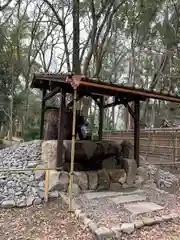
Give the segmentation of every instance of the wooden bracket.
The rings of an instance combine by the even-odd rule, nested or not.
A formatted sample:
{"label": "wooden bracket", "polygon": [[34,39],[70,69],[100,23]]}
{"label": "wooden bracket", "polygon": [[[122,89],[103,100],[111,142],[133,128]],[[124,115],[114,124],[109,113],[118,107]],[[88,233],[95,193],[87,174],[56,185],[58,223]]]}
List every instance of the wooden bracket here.
{"label": "wooden bracket", "polygon": [[44,96],[43,101],[46,101],[51,98],[62,90],[61,89],[60,87],[57,87],[55,88]]}
{"label": "wooden bracket", "polygon": [[136,119],[136,118],[135,114],[133,110],[129,105],[128,103],[123,103],[123,104],[128,110],[134,120]]}

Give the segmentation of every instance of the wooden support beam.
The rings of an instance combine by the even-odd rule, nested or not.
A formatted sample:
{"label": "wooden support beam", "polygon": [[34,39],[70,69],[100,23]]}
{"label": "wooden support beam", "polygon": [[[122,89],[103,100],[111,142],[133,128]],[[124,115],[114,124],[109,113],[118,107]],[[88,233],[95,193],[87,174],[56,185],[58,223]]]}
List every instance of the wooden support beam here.
{"label": "wooden support beam", "polygon": [[104,105],[104,108],[107,108],[112,107],[118,105],[123,104],[122,101],[115,101],[115,102]]}
{"label": "wooden support beam", "polygon": [[[126,103],[124,105],[128,110],[134,120],[136,119],[136,118],[135,114],[133,110],[129,105],[130,104]],[[138,101],[139,101],[139,100],[138,99]]]}
{"label": "wooden support beam", "polygon": [[[79,97],[78,95],[77,100],[78,102],[82,97],[87,96],[91,97],[96,103],[98,106],[99,108],[100,106],[100,102],[98,101],[99,97],[99,96],[88,94],[88,95],[85,93],[79,93]],[[67,106],[68,108],[73,106],[73,99]]]}
{"label": "wooden support beam", "polygon": [[57,169],[62,167],[63,160],[62,158],[63,152],[63,148],[64,132],[64,116],[66,105],[65,98],[66,100],[65,94],[61,89],[60,102],[59,114],[58,125],[58,133],[57,150],[57,154],[56,165]]}
{"label": "wooden support beam", "polygon": [[104,103],[104,97],[101,96],[100,99],[99,114],[99,140],[101,141],[102,140],[103,130],[103,121],[104,111],[103,107]]}
{"label": "wooden support beam", "polygon": [[139,147],[140,143],[140,102],[141,101],[137,100],[135,102],[135,112],[134,127],[134,158],[136,162],[138,167],[139,167],[139,161],[140,145]]}
{"label": "wooden support beam", "polygon": [[[128,102],[132,101],[132,99],[120,99],[119,101],[119,97],[115,97],[115,101],[111,103],[104,105],[104,108],[107,108],[122,104],[126,107],[128,108],[129,111],[130,105],[129,107]],[[132,112],[131,108],[130,111]]]}
{"label": "wooden support beam", "polygon": [[59,87],[57,87],[55,88],[47,94],[44,96],[44,101],[46,101],[51,98],[55,95],[60,92],[61,88]]}
{"label": "wooden support beam", "polygon": [[46,94],[46,90],[44,89],[43,88],[42,95],[41,110],[41,116],[40,131],[40,139],[43,139],[44,127],[44,121],[45,107],[45,103],[44,98]]}

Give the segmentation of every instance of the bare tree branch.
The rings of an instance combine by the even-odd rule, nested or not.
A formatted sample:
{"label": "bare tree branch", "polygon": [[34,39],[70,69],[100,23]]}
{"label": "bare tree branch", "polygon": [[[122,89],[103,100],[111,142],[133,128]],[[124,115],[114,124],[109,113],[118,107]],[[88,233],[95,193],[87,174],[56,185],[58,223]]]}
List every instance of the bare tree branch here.
{"label": "bare tree branch", "polygon": [[3,11],[7,6],[8,8],[8,6],[12,1],[13,0],[8,0],[4,5],[0,6],[0,11]]}
{"label": "bare tree branch", "polygon": [[[92,56],[94,48],[93,48],[95,40],[97,29],[98,21],[100,18],[102,14],[108,6],[110,4],[109,8],[107,9],[109,10],[111,9],[113,2],[112,0],[106,0],[103,5],[98,14],[96,16],[95,11],[94,0],[91,0],[91,11],[93,23],[92,28],[89,33],[85,44],[80,57],[80,62],[82,62],[85,52],[87,49],[88,45],[91,39],[91,43],[89,51],[84,62],[84,67],[83,71],[85,75],[86,74],[88,69],[88,66]],[[102,31],[103,27],[105,23],[105,21],[103,22],[101,26],[103,26],[99,28],[102,29],[99,31]],[[103,19],[106,20],[106,18]]]}
{"label": "bare tree branch", "polygon": [[10,118],[10,115],[3,109],[5,108],[0,107],[0,111],[1,109],[7,117]]}
{"label": "bare tree branch", "polygon": [[[106,2],[106,10],[105,15],[101,24],[99,27],[98,31],[97,28],[97,18],[96,16],[94,20],[93,18],[93,24],[91,38],[91,44],[87,55],[85,59],[84,64],[83,74],[85,74],[86,75],[88,70],[89,64],[93,54],[98,47],[99,39],[103,29],[106,23],[107,23],[106,31],[105,32],[102,39],[101,46],[101,54],[99,51],[99,63],[97,69],[97,70],[95,73],[95,75],[99,74],[100,68],[104,54],[105,54],[104,49],[104,45],[108,36],[112,23],[113,16],[120,7],[121,6],[125,3],[125,0],[121,1],[121,3],[115,8],[113,8],[112,13],[111,10],[113,6],[114,2],[115,1],[109,1],[107,0]],[[105,7],[105,6],[103,6],[103,12]],[[100,12],[98,16],[100,15],[101,11],[100,9]],[[109,13],[111,12],[111,14]],[[110,14],[110,17],[109,15]]]}
{"label": "bare tree branch", "polygon": [[69,53],[67,40],[66,35],[66,29],[65,24],[62,19],[61,19],[59,15],[52,4],[47,0],[45,0],[43,1],[47,4],[54,14],[62,29],[63,35],[64,45],[66,56],[67,68],[69,72],[71,71],[70,58]]}

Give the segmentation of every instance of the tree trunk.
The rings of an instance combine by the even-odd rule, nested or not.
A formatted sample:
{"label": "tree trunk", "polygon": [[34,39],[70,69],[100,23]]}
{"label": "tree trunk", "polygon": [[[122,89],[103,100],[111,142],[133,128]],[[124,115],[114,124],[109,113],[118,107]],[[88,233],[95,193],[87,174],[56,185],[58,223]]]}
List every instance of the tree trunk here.
{"label": "tree trunk", "polygon": [[47,109],[45,112],[45,125],[44,140],[57,140],[58,136],[58,127],[57,129],[58,117],[59,112],[58,108],[50,108],[52,109]]}
{"label": "tree trunk", "polygon": [[[59,109],[57,108],[50,108],[45,111],[45,125],[44,140],[57,140],[58,138],[58,127]],[[63,114],[65,124],[63,129],[60,129],[60,131],[64,131],[64,139],[69,140],[73,139],[72,138],[72,121],[73,117],[72,112],[68,112],[66,110]],[[78,125],[78,121],[79,119],[77,119],[77,123]],[[77,128],[76,131],[77,133]],[[78,114],[77,117],[78,118]]]}
{"label": "tree trunk", "polygon": [[79,48],[79,40],[80,36],[79,23],[79,0],[73,0],[73,72],[77,73],[75,74],[80,74],[81,72],[80,65]]}

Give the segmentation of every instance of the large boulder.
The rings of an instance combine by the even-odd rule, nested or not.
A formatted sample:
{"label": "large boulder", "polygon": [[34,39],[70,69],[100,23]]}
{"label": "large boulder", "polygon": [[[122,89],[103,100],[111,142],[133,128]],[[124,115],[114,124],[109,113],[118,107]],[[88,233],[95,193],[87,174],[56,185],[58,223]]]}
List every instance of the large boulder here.
{"label": "large boulder", "polygon": [[146,182],[148,179],[148,173],[146,168],[141,166],[139,167],[138,167],[137,171],[137,175],[142,177],[142,179],[143,177]]}
{"label": "large boulder", "polygon": [[56,164],[57,148],[57,141],[55,140],[52,140],[48,141],[44,141],[42,144],[42,150],[41,159],[42,163],[44,163],[47,167],[52,169],[56,169]]}
{"label": "large boulder", "polygon": [[[75,152],[74,161],[75,165],[74,170],[77,171],[95,171],[99,170],[103,168],[109,169],[114,168],[119,168],[121,163],[121,156],[120,158],[122,148],[121,145],[116,143],[112,141],[99,141],[77,140],[75,144]],[[42,143],[42,157],[41,161],[51,169],[56,169],[57,144],[57,140],[49,140]],[[63,167],[65,171],[70,171],[71,153],[71,148],[72,140],[63,140]]]}
{"label": "large boulder", "polygon": [[98,190],[109,190],[110,184],[110,178],[108,172],[104,169],[100,170],[98,172]]}
{"label": "large boulder", "polygon": [[[82,167],[84,171],[96,171],[102,169],[103,167],[106,168],[116,168],[120,163],[120,161],[121,145],[116,143],[112,141],[93,141],[83,140],[81,141],[77,140],[75,144],[75,153],[74,162]],[[71,160],[71,140],[64,140],[65,158],[65,162],[70,162]],[[115,158],[115,161],[112,161],[112,158]]]}
{"label": "large boulder", "polygon": [[124,184],[126,181],[127,175],[124,169],[110,169],[112,170],[108,170],[109,175],[112,182],[116,182],[122,184]]}
{"label": "large boulder", "polygon": [[89,185],[89,190],[96,190],[98,185],[98,176],[97,172],[93,171],[95,172],[91,171],[93,172],[87,172],[88,179]]}
{"label": "large boulder", "polygon": [[117,192],[122,190],[122,185],[119,183],[115,182],[111,182],[110,185],[110,190],[112,191],[116,191]]}
{"label": "large boulder", "polygon": [[105,169],[114,169],[118,168],[117,163],[117,159],[116,161],[115,157],[110,157],[108,158],[103,160],[102,163],[102,168]]}
{"label": "large boulder", "polygon": [[123,161],[123,167],[126,172],[127,175],[126,182],[128,185],[132,185],[135,181],[136,179],[137,169],[137,165],[135,160],[133,159],[128,159],[124,158]]}
{"label": "large boulder", "polygon": [[72,186],[72,196],[76,197],[77,196],[81,193],[81,190],[79,186],[75,183],[73,183]]}
{"label": "large boulder", "polygon": [[88,178],[86,172],[74,172],[73,182],[77,184],[81,190],[87,190],[88,188]]}
{"label": "large boulder", "polygon": [[133,156],[133,146],[130,141],[126,140],[123,140],[121,143],[121,158],[132,158]]}
{"label": "large boulder", "polygon": [[54,190],[61,191],[67,191],[68,189],[69,180],[69,176],[67,172],[58,172],[54,170],[53,172],[53,170],[49,172],[49,191],[56,191]]}

